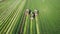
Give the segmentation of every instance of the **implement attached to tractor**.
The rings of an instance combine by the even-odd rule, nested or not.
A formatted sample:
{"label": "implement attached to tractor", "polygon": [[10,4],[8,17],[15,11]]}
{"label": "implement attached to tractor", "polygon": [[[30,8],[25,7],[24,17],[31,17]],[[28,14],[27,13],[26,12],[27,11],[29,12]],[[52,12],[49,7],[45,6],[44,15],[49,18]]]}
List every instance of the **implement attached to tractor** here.
{"label": "implement attached to tractor", "polygon": [[39,12],[36,8],[33,13],[31,10],[32,9],[26,9],[25,15],[28,15],[29,14],[31,18],[31,19],[35,18],[35,15],[36,17],[39,13],[37,12]]}

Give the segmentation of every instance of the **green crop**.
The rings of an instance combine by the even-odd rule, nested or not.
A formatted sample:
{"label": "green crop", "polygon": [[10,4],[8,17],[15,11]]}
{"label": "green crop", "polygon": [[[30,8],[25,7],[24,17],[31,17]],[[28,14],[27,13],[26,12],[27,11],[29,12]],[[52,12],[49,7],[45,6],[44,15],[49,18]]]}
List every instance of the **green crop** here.
{"label": "green crop", "polygon": [[[0,0],[0,34],[60,34],[60,0]],[[39,10],[37,17],[36,15],[35,18],[31,19],[31,14],[29,14],[25,15],[26,9],[31,9],[31,12],[34,12],[35,9]]]}

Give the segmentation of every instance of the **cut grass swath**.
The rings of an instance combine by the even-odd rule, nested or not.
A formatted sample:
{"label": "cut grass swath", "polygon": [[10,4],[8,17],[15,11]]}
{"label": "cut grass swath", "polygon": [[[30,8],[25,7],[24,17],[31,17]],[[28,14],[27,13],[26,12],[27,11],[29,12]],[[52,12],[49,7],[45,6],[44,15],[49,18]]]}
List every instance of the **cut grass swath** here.
{"label": "cut grass swath", "polygon": [[40,34],[39,27],[38,23],[39,23],[37,14],[35,17],[36,23],[37,34]]}

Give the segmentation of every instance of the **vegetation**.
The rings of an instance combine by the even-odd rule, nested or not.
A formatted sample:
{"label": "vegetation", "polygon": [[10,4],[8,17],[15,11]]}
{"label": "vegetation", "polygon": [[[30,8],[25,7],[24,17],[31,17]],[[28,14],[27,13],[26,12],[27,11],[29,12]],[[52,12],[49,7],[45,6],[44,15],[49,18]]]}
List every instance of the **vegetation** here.
{"label": "vegetation", "polygon": [[[60,0],[0,0],[0,34],[60,34]],[[27,11],[26,13],[26,9],[28,9]],[[36,11],[37,11],[37,12],[36,13]]]}

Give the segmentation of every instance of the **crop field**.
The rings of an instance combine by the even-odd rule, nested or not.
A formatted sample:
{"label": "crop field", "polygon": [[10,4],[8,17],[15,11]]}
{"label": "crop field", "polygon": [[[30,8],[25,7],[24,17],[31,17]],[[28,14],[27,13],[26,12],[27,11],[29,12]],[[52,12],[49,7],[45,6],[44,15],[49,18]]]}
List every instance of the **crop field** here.
{"label": "crop field", "polygon": [[[0,34],[60,34],[60,0],[0,0]],[[27,13],[26,10],[29,9],[30,9],[31,13],[31,14]],[[34,13],[37,9],[38,11],[37,15]],[[32,12],[33,13],[35,14],[33,16]]]}

